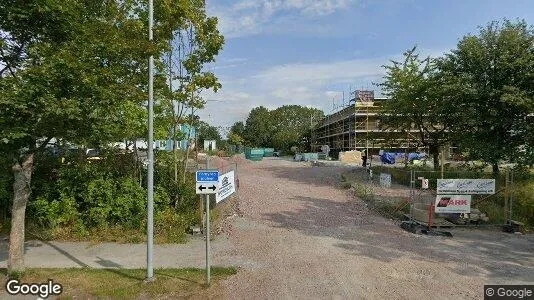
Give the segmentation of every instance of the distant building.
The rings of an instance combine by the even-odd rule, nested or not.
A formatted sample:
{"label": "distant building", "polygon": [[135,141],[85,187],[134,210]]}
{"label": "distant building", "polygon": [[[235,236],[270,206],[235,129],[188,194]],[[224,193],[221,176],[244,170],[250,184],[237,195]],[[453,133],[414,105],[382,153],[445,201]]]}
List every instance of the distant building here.
{"label": "distant building", "polygon": [[[183,138],[181,140],[173,141],[172,139],[162,140],[155,141],[155,148],[159,150],[172,151],[173,149],[174,142],[178,143],[177,144],[177,149],[185,150],[189,147],[194,148],[196,144],[196,128],[186,124],[181,124],[178,129],[183,134]],[[172,130],[170,135],[172,136]]]}
{"label": "distant building", "polygon": [[379,114],[382,108],[383,103],[389,99],[382,97],[374,97],[374,91],[355,91],[353,99],[349,100],[349,104],[338,111],[326,116],[315,126],[312,136],[312,150],[318,152],[320,151],[322,145],[329,145],[331,153],[333,157],[337,157],[339,152],[343,151],[356,150],[362,151],[368,149],[370,155],[377,155],[381,149],[398,151],[399,152],[419,150],[419,138],[417,129],[403,130],[393,128],[385,129],[381,128]]}
{"label": "distant building", "polygon": [[217,149],[216,146],[216,140],[204,140],[204,150],[207,151],[212,151]]}

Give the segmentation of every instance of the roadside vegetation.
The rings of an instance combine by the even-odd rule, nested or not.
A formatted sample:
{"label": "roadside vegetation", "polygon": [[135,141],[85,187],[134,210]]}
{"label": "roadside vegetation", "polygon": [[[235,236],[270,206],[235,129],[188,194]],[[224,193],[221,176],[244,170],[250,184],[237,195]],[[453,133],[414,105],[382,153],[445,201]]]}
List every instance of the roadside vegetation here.
{"label": "roadside vegetation", "polygon": [[[207,288],[205,284],[205,270],[189,268],[185,269],[155,269],[154,273],[157,279],[149,284],[143,284],[146,273],[146,269],[101,269],[83,268],[47,269],[28,269],[16,277],[23,282],[42,283],[53,277],[54,282],[62,285],[63,293],[56,299],[94,298],[117,299],[133,299],[146,298],[150,299],[169,298],[200,297]],[[233,268],[211,267],[211,274],[212,285],[227,277],[236,274],[237,270]]]}
{"label": "roadside vegetation", "polygon": [[323,118],[324,114],[321,110],[297,105],[284,105],[273,110],[269,110],[262,106],[254,108],[250,112],[245,123],[241,122],[236,122],[231,128],[228,136],[229,142],[233,145],[252,147],[264,147],[273,148],[286,154],[292,154],[292,148],[303,150],[310,148],[311,138],[311,132],[315,124]]}
{"label": "roadside vegetation", "polygon": [[525,167],[534,166],[534,76],[532,71],[534,67],[534,28],[523,21],[504,20],[500,22],[492,22],[480,29],[477,35],[470,34],[460,38],[456,48],[440,57],[421,57],[415,47],[404,52],[404,61],[393,61],[384,67],[386,71],[383,82],[379,85],[390,100],[386,102],[380,118],[382,128],[414,133],[419,147],[426,147],[434,158],[435,171],[440,169],[438,156],[444,145],[458,146],[465,160],[480,160],[490,165],[494,174],[499,173],[499,165],[503,161]]}
{"label": "roadside vegetation", "polygon": [[[203,90],[217,91],[221,86],[216,76],[203,67],[213,62],[224,44],[224,38],[217,29],[218,18],[208,17],[204,1],[167,2],[155,1],[154,39],[148,40],[148,7],[146,1],[90,1],[69,0],[65,1],[0,1],[0,169],[0,203],[5,231],[9,231],[8,267],[10,272],[24,271],[23,257],[26,232],[45,238],[142,241],[146,230],[146,171],[136,141],[147,138],[147,79],[149,55],[154,57],[154,132],[155,140],[194,140],[189,129],[198,121],[193,112],[203,108],[206,102],[199,96]],[[177,143],[173,143],[172,152],[157,155],[155,170],[155,241],[172,242],[183,241],[186,228],[197,220],[191,212],[196,206],[192,176],[186,171],[186,162],[193,156],[190,150],[178,152]],[[86,149],[98,149],[101,153],[99,158],[88,159]],[[121,152],[111,146],[122,141],[132,150]]]}
{"label": "roadside vegetation", "polygon": [[[505,199],[506,173],[502,172],[496,175],[490,172],[485,172],[482,167],[477,170],[471,169],[455,168],[444,168],[444,178],[492,178],[496,179],[496,186],[499,192],[489,197],[476,197],[474,207],[487,214],[490,219],[491,224],[503,224],[507,221],[504,214]],[[512,219],[524,223],[527,229],[534,229],[534,171],[523,168],[516,168],[508,170],[513,176],[513,185],[510,181],[508,188],[509,194],[513,200]],[[416,177],[423,177],[429,180],[429,189],[436,190],[437,179],[441,178],[441,173],[433,171],[432,168],[417,166],[409,166],[405,168],[399,168],[375,166],[372,168],[375,179],[373,184],[377,184],[378,177],[381,172],[391,174],[392,182],[410,187],[410,170],[416,171]],[[363,200],[374,198],[371,186],[360,185],[355,187],[356,195]],[[416,189],[421,189],[421,181],[416,179],[415,184]],[[477,199],[487,198],[480,201]]]}
{"label": "roadside vegetation", "polygon": [[[474,166],[445,166],[448,178],[484,178],[495,178],[498,186],[505,187],[505,175],[502,168],[503,161],[513,168],[514,186],[508,188],[514,200],[512,218],[534,227],[534,176],[532,170],[534,163],[534,67],[534,28],[521,20],[505,20],[492,22],[480,28],[478,34],[469,34],[459,39],[456,49],[437,57],[422,57],[415,46],[406,51],[402,61],[392,61],[384,67],[386,71],[383,82],[378,85],[390,100],[385,102],[380,118],[382,130],[399,130],[407,134],[411,133],[418,147],[429,149],[435,171],[440,169],[439,155],[445,145],[457,147],[463,160],[481,162]],[[397,183],[410,186],[410,169],[417,169],[417,175],[430,179],[431,189],[435,188],[436,180],[441,175],[425,167],[408,166],[403,169],[388,168],[387,171]],[[499,193],[476,205],[480,210],[487,212],[494,223],[503,223],[507,221],[504,215],[504,193]],[[375,174],[379,175],[379,168],[373,168]],[[486,166],[490,166],[491,172],[486,171]]]}

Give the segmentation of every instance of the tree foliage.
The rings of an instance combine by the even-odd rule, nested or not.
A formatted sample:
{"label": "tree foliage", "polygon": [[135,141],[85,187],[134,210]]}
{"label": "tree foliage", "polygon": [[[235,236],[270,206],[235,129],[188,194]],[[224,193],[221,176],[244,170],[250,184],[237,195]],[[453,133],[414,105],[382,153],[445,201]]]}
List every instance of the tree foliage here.
{"label": "tree foliage", "polygon": [[530,164],[534,162],[533,149],[534,143],[533,134],[533,119],[527,115],[534,113],[534,32],[524,21],[516,22],[506,20],[502,22],[493,22],[480,29],[479,35],[467,35],[459,41],[457,48],[440,60],[439,65],[445,83],[444,89],[449,97],[447,103],[450,108],[450,114],[456,121],[452,123],[452,131],[463,149],[467,150],[471,158],[483,160],[492,164],[497,173],[499,161],[504,159],[510,161]]}
{"label": "tree foliage", "polygon": [[[384,93],[389,99],[384,105],[384,109],[380,116],[382,122],[381,126],[386,129],[401,130],[409,133],[414,132],[421,146],[429,148],[430,154],[434,154],[434,162],[438,161],[439,148],[448,141],[448,136],[450,120],[448,114],[449,108],[441,91],[441,79],[434,59],[429,57],[421,59],[415,47],[404,53],[404,62],[391,61],[391,65],[384,66],[386,73],[384,82],[380,84]],[[440,166],[436,162],[435,169]]]}
{"label": "tree foliage", "polygon": [[269,147],[271,142],[272,124],[270,118],[269,110],[262,106],[252,109],[245,123],[244,138],[247,146],[262,147]]}
{"label": "tree foliage", "polygon": [[244,135],[245,129],[245,127],[242,121],[238,121],[233,124],[230,129],[230,133],[233,133],[241,137],[245,136]]}
{"label": "tree foliage", "polygon": [[203,121],[199,121],[197,126],[198,136],[198,140],[201,145],[203,145],[204,140],[214,140],[219,141],[221,140],[221,136],[217,128],[217,127],[209,125],[209,124]]}
{"label": "tree foliage", "polygon": [[[323,112],[317,109],[305,107],[298,105],[286,105],[270,111],[262,106],[252,109],[246,121],[243,131],[243,136],[246,145],[250,146],[265,147],[272,147],[283,150],[288,150],[293,146],[300,146],[309,143],[309,134],[312,129],[313,120],[318,120],[324,116]],[[232,128],[232,132],[241,130],[241,124],[237,123]]]}
{"label": "tree foliage", "polygon": [[168,89],[162,57],[176,31],[186,28],[195,32],[193,44],[196,45],[184,64],[188,72],[187,92],[194,94],[201,88],[218,86],[214,75],[201,69],[204,63],[212,61],[224,40],[216,29],[218,19],[206,17],[204,1],[154,1],[154,41],[148,41],[148,15],[147,2],[142,0],[114,1],[51,0],[47,1],[30,0],[26,1],[0,1],[0,152],[13,162],[14,188],[13,214],[8,267],[10,271],[22,269],[25,211],[35,156],[53,138],[81,145],[104,145],[108,143],[144,135],[144,106],[147,96],[147,79],[148,57],[153,54],[156,63],[155,96],[161,100]]}
{"label": "tree foliage", "polygon": [[485,161],[493,165],[494,172],[498,172],[498,164],[502,160],[530,165],[534,162],[534,136],[533,132],[534,92],[534,31],[523,21],[513,22],[505,20],[501,22],[493,22],[482,28],[477,35],[467,35],[460,40],[456,49],[442,57],[435,59],[420,59],[414,48],[404,53],[405,59],[402,63],[393,61],[391,65],[385,67],[387,71],[384,82],[380,85],[391,100],[386,103],[382,118],[384,126],[408,130],[413,127],[418,131],[421,144],[429,147],[431,152],[437,153],[437,148],[447,142],[455,143],[471,158]]}

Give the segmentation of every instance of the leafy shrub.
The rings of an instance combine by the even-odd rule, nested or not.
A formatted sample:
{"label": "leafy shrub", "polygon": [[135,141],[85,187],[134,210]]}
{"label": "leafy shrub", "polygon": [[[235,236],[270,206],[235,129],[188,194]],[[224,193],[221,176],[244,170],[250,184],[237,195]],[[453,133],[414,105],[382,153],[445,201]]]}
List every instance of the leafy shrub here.
{"label": "leafy shrub", "polygon": [[166,208],[165,210],[157,212],[154,219],[155,225],[154,232],[157,237],[158,235],[160,240],[167,242],[181,243],[185,241],[186,235],[186,230],[192,225],[194,225],[197,217],[193,212],[185,213],[178,214],[174,209],[170,208]]}
{"label": "leafy shrub", "polygon": [[519,184],[516,188],[514,194],[513,212],[515,217],[519,218],[519,221],[525,222],[527,224],[531,227],[534,227],[534,180],[530,180]]}
{"label": "leafy shrub", "polygon": [[[28,220],[32,225],[51,231],[51,236],[66,239],[81,239],[91,237],[98,239],[124,241],[119,235],[127,232],[138,242],[146,232],[146,188],[139,184],[139,170],[127,155],[108,153],[104,153],[104,159],[90,162],[75,155],[68,157],[61,164],[61,159],[50,155],[39,156],[36,165],[32,194],[28,207]],[[155,191],[154,195],[155,223],[163,237],[159,237],[159,241],[183,241],[188,228],[196,219],[197,196],[195,192],[194,174],[186,173],[186,183],[182,183],[182,173],[177,184],[174,180],[174,166],[172,162],[172,153],[158,153],[155,166]]]}

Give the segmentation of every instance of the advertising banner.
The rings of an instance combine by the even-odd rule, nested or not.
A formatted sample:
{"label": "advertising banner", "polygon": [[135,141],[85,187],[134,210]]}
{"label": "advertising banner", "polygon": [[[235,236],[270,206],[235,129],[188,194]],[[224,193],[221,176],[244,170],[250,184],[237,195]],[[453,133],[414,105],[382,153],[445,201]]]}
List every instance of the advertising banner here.
{"label": "advertising banner", "polygon": [[391,188],[391,175],[386,173],[381,173],[380,176],[380,186],[389,188],[390,186]]}
{"label": "advertising banner", "polygon": [[219,189],[216,195],[216,203],[218,203],[223,200],[225,199],[236,191],[235,181],[234,176],[234,172],[233,170],[231,171],[226,173],[222,175],[220,175],[219,180]]}
{"label": "advertising banner", "polygon": [[355,92],[356,100],[356,106],[373,106],[374,100],[374,91],[366,90],[358,90]]}
{"label": "advertising banner", "polygon": [[495,179],[437,179],[437,194],[495,194]]}
{"label": "advertising banner", "polygon": [[471,195],[437,195],[435,203],[435,213],[470,213],[471,199]]}

